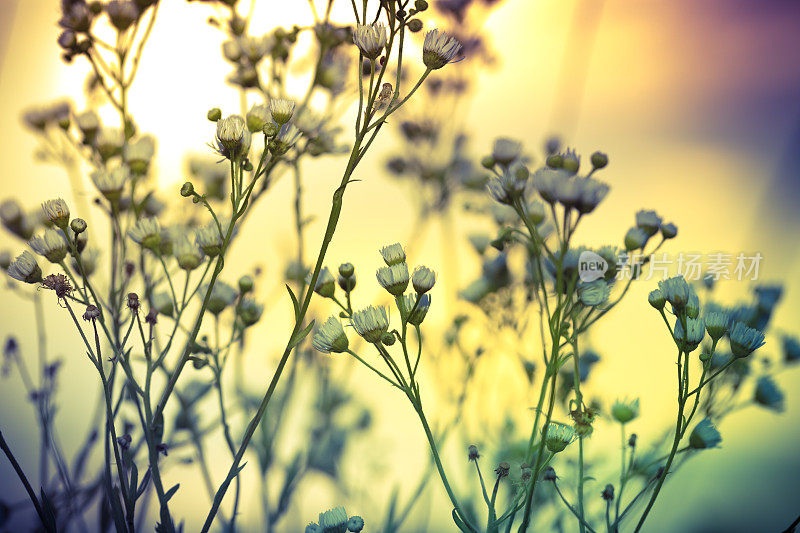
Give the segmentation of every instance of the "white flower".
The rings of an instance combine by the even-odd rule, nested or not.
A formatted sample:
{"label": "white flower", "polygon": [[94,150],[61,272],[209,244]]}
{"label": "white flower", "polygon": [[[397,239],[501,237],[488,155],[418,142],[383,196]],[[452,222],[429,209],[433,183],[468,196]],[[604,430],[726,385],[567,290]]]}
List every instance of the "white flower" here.
{"label": "white flower", "polygon": [[432,289],[436,280],[436,275],[434,271],[425,266],[419,266],[415,268],[412,277],[412,283],[416,292],[420,294],[426,293]]}
{"label": "white flower", "polygon": [[84,135],[86,137],[93,137],[99,129],[100,123],[98,115],[93,110],[88,110],[79,114],[75,118],[78,127]]}
{"label": "white flower", "polygon": [[544,439],[545,445],[550,452],[554,453],[558,453],[564,450],[568,444],[570,444],[575,437],[575,432],[573,427],[568,425],[555,422],[551,422],[548,426],[546,430]]}
{"label": "white flower", "polygon": [[68,247],[67,243],[63,236],[58,231],[51,229],[46,229],[42,235],[36,236],[31,239],[28,244],[36,253],[45,257],[52,263],[59,263],[64,259],[67,253]]}
{"label": "white flower", "polygon": [[173,253],[180,267],[187,271],[193,270],[199,266],[203,259],[204,253],[198,246],[195,241],[190,239],[186,234],[182,234],[173,244]]}
{"label": "white flower", "polygon": [[238,44],[242,53],[254,64],[258,62],[272,50],[274,43],[274,39],[269,35],[265,35],[261,37],[249,36],[244,35],[238,38]]}
{"label": "white flower", "polygon": [[245,297],[239,305],[238,312],[240,318],[245,327],[255,324],[260,318],[263,312],[263,306],[257,303],[253,300]]}
{"label": "white flower", "polygon": [[295,107],[295,102],[287,99],[272,99],[269,103],[269,110],[275,122],[282,125],[288,123],[291,119],[294,113]]}
{"label": "white flower", "polygon": [[205,254],[212,258],[218,255],[223,244],[223,240],[216,223],[212,222],[205,226],[195,230],[196,237],[196,241]]}
{"label": "white flower", "polygon": [[682,275],[680,275],[659,282],[659,288],[662,293],[664,298],[672,305],[674,311],[682,310],[689,302],[693,291]]}
{"label": "white flower", "polygon": [[70,212],[66,202],[60,198],[52,200],[48,200],[42,203],[42,212],[46,220],[55,225],[62,228],[65,228],[69,222]]}
{"label": "white flower", "polygon": [[645,231],[649,236],[653,236],[660,230],[662,219],[655,211],[649,210],[641,210],[635,214],[636,220],[636,225]]}
{"label": "white flower", "polygon": [[[225,308],[234,303],[239,296],[239,294],[237,290],[223,281],[217,280],[212,289],[207,308],[213,315],[219,315]],[[209,285],[204,283],[202,290],[206,292],[208,291]]]}
{"label": "white flower", "polygon": [[390,266],[405,262],[406,256],[404,249],[399,243],[395,243],[383,247],[380,252],[387,266]]}
{"label": "white flower", "polygon": [[[314,290],[316,293],[323,297],[329,298],[333,296],[335,292],[335,279],[328,268],[329,267],[323,267],[320,272],[315,285]],[[311,278],[313,273],[309,272],[306,282],[310,284]]]}
{"label": "white flower", "polygon": [[631,251],[644,248],[649,238],[647,232],[643,229],[638,227],[634,227],[629,229],[624,238],[625,247],[627,251]]}
{"label": "white flower", "polygon": [[272,122],[272,116],[268,106],[264,104],[257,104],[252,106],[246,117],[246,122],[248,130],[254,133],[263,130],[264,126]]}
{"label": "white flower", "polygon": [[142,246],[153,250],[157,249],[161,242],[161,228],[156,218],[140,218],[135,225],[128,230],[128,235],[133,241]]}
{"label": "white flower", "polygon": [[115,155],[119,154],[124,143],[124,135],[122,130],[114,128],[104,128],[100,130],[95,139],[95,146],[101,157],[105,160]]}
{"label": "white flower", "polygon": [[381,267],[377,270],[376,276],[381,286],[394,296],[401,296],[405,291],[409,282],[409,275],[408,268],[406,263],[399,263],[394,265]]}
{"label": "white flower", "polygon": [[97,170],[91,174],[91,179],[99,191],[109,200],[118,200],[124,186],[128,180],[130,174],[126,166],[121,166],[110,171],[103,169]]}
{"label": "white flower", "polygon": [[763,332],[749,327],[741,322],[736,322],[731,329],[729,333],[730,347],[733,354],[737,357],[746,357],[758,348],[764,345],[765,336]]}
{"label": "white flower", "polygon": [[362,24],[357,24],[353,36],[353,40],[356,45],[364,56],[374,61],[380,55],[387,43],[387,34],[386,29],[383,24],[379,23],[366,25]]}
{"label": "white flower", "polygon": [[690,318],[686,318],[686,332],[684,332],[682,321],[677,318],[674,329],[674,335],[679,347],[686,351],[690,352],[697,348],[705,335],[705,325],[702,320]]}
{"label": "white flower", "polygon": [[410,324],[418,326],[424,321],[431,304],[431,298],[429,294],[423,294],[419,295],[413,294],[405,294],[397,301],[397,306],[402,318]]}
{"label": "white flower", "polygon": [[155,153],[155,141],[152,136],[145,135],[134,141],[128,143],[124,149],[124,159],[134,173],[141,174],[145,172],[150,161]]}
{"label": "white flower", "polygon": [[42,272],[36,261],[35,256],[25,249],[17,258],[12,261],[7,270],[8,275],[13,278],[26,283],[35,283],[41,281],[42,277]]}
{"label": "white flower", "polygon": [[608,300],[610,293],[610,288],[604,279],[597,279],[590,282],[581,284],[578,288],[578,295],[582,304],[586,306],[597,306],[603,304]]}
{"label": "white flower", "polygon": [[430,69],[437,69],[441,68],[454,59],[461,49],[461,45],[458,40],[448,35],[448,34],[435,29],[430,31],[426,34],[423,46],[423,63]]}
{"label": "white flower", "polygon": [[608,185],[592,178],[588,177],[584,178],[578,178],[581,186],[581,193],[577,203],[576,208],[581,214],[587,214],[593,211],[605,197],[608,193],[610,189]]}
{"label": "white flower", "polygon": [[520,155],[522,147],[521,142],[506,138],[497,138],[494,143],[492,152],[492,156],[495,161],[503,165],[508,165],[515,161]]}
{"label": "white flower", "polygon": [[531,180],[534,188],[538,191],[541,197],[548,203],[553,204],[557,201],[556,190],[558,184],[563,181],[569,179],[570,174],[562,169],[554,169],[547,167],[542,167],[534,173]]}
{"label": "white flower", "polygon": [[312,340],[312,344],[315,349],[323,353],[341,353],[347,351],[349,346],[349,342],[340,321],[332,315],[319,327]]}
{"label": "white flower", "polygon": [[271,146],[271,150],[274,155],[283,155],[294,146],[300,136],[300,131],[292,124],[284,124],[280,129],[278,133],[274,138],[274,142]]}
{"label": "white flower", "polygon": [[387,309],[383,307],[369,306],[352,314],[350,322],[357,334],[370,343],[376,343],[380,342],[383,336],[387,332],[389,325],[389,321]]}
{"label": "white flower", "polygon": [[235,159],[248,153],[251,142],[251,134],[246,125],[245,119],[238,115],[231,115],[218,121],[216,131],[216,137],[218,149],[221,154],[229,159]]}

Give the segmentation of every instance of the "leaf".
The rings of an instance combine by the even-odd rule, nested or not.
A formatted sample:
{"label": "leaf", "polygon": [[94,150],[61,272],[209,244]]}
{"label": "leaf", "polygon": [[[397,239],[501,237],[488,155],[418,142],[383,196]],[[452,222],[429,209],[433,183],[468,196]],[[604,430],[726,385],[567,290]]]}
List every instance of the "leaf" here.
{"label": "leaf", "polygon": [[167,491],[165,494],[165,501],[167,501],[168,502],[171,498],[176,493],[180,486],[180,484],[178,483]]}
{"label": "leaf", "polygon": [[44,489],[45,488],[40,488],[40,497],[43,514],[44,525],[46,530],[56,532],[57,528],[55,512],[54,508]]}
{"label": "leaf", "polygon": [[310,332],[315,324],[315,320],[312,320],[303,330],[296,334],[296,336],[291,339],[289,343],[288,347],[289,351],[299,344]]}
{"label": "leaf", "polygon": [[137,499],[136,488],[138,484],[138,469],[135,462],[131,461],[131,471],[130,478],[128,499],[129,499],[128,505],[129,509],[133,507]]}
{"label": "leaf", "polygon": [[459,518],[455,509],[453,509],[452,512],[452,516],[455,523],[463,533],[472,533],[469,527]]}
{"label": "leaf", "polygon": [[149,483],[151,476],[151,471],[149,467],[143,477],[139,486],[137,490],[137,494],[136,495],[137,499],[142,496],[146,489]]}
{"label": "leaf", "polygon": [[285,284],[286,287],[292,300],[294,310],[295,314],[295,319],[299,318],[300,310],[300,306],[297,298],[288,284]]}

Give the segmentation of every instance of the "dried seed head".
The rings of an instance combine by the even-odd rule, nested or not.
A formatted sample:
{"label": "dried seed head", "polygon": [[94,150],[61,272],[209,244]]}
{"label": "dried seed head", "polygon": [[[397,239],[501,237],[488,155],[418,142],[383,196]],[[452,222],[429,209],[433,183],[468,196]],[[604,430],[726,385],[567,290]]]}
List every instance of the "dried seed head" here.
{"label": "dried seed head", "polygon": [[509,475],[510,467],[509,463],[505,462],[501,462],[495,470],[496,475],[500,478],[507,477]]}
{"label": "dried seed head", "polygon": [[91,304],[87,306],[85,311],[83,315],[83,319],[87,321],[92,321],[98,319],[100,316],[100,312],[99,308]]}
{"label": "dried seed head", "polygon": [[476,445],[470,445],[468,449],[468,460],[477,460],[480,456],[478,449]]}
{"label": "dried seed head", "polygon": [[134,313],[138,312],[140,305],[138,294],[132,292],[127,294],[127,307]]}

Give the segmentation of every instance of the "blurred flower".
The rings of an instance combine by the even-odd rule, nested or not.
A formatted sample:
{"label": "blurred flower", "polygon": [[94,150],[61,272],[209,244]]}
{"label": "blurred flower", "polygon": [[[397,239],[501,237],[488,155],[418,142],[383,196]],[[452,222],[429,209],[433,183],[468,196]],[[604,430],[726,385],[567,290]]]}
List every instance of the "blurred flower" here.
{"label": "blurred flower", "polygon": [[29,242],[30,247],[38,254],[46,258],[52,263],[60,263],[66,256],[68,248],[67,242],[59,232],[52,229],[46,229],[42,235],[33,237]]}
{"label": "blurred flower", "polygon": [[729,335],[731,352],[737,357],[746,357],[758,348],[764,345],[764,333],[758,330],[751,328],[740,322],[736,322],[731,329]]}
{"label": "blurred flower", "polygon": [[238,315],[245,327],[255,324],[260,319],[263,312],[263,306],[257,303],[253,300],[249,298],[244,298],[241,302],[238,308]]}
{"label": "blurred flower", "polygon": [[638,398],[631,401],[625,401],[617,400],[612,407],[611,411],[612,416],[618,423],[625,424],[639,416],[639,400]]}
{"label": "blurred flower", "polygon": [[653,236],[661,229],[662,219],[655,211],[649,210],[641,210],[636,213],[636,226],[646,232],[649,237]]}
{"label": "blurred flower", "polygon": [[708,418],[705,418],[697,424],[690,435],[689,442],[691,449],[704,449],[717,447],[722,439],[719,432]]}
{"label": "blurred flower", "polygon": [[34,256],[29,251],[25,250],[17,258],[12,261],[7,270],[9,276],[17,280],[27,283],[36,283],[42,280],[42,272]]}
{"label": "blurred flower", "polygon": [[[217,280],[214,284],[209,299],[207,307],[210,312],[215,315],[219,315],[223,310],[235,302],[239,295],[236,289],[222,280]],[[205,284],[202,288],[203,292],[208,292],[209,285]]]}
{"label": "blurred flower", "polygon": [[639,249],[643,249],[646,244],[647,244],[648,238],[647,232],[643,229],[638,227],[634,227],[629,229],[624,238],[625,249],[628,251],[633,251]]}
{"label": "blurred flower", "polygon": [[184,270],[191,271],[197,268],[203,260],[204,254],[202,250],[195,241],[189,238],[185,233],[175,241],[173,245],[173,253],[180,267]]}
{"label": "blurred flower", "polygon": [[492,151],[492,158],[498,163],[502,165],[507,166],[514,162],[520,155],[522,148],[521,142],[502,137],[495,140]]}
{"label": "blurred flower", "polygon": [[800,360],[800,342],[797,338],[789,336],[784,336],[782,340],[783,350],[783,358],[785,363],[793,363]]}
{"label": "blurred flower", "polygon": [[114,169],[110,172],[104,168],[97,170],[91,174],[91,179],[99,191],[110,201],[119,201],[124,186],[128,180],[130,175],[127,167],[121,166]]}
{"label": "blurred flower", "polygon": [[754,396],[754,401],[758,404],[781,413],[784,409],[784,402],[785,398],[784,394],[778,387],[772,378],[768,376],[762,376],[757,381]]}
{"label": "blurred flower", "polygon": [[598,279],[587,283],[580,284],[578,288],[578,295],[582,304],[586,306],[597,306],[606,302],[610,295],[610,288],[604,279]]}
{"label": "blurred flower", "polygon": [[223,240],[216,223],[212,221],[212,222],[195,230],[196,241],[205,254],[212,258],[219,255],[223,242]]}
{"label": "blurred flower", "polygon": [[128,231],[128,236],[136,243],[146,248],[157,251],[162,240],[162,231],[157,219],[153,218],[140,218]]}
{"label": "blurred flower", "polygon": [[348,518],[345,509],[342,507],[337,507],[319,514],[319,525],[322,529],[322,533],[346,533],[347,523]]}

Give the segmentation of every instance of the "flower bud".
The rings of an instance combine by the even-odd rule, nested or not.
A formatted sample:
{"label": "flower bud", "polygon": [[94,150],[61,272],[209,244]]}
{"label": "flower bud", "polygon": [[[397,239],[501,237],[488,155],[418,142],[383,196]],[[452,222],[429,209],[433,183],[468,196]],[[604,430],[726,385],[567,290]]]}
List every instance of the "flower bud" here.
{"label": "flower bud", "polygon": [[75,234],[79,234],[84,232],[87,228],[87,224],[85,220],[81,218],[76,218],[71,221],[70,227]]}
{"label": "flower bud", "polygon": [[194,195],[195,193],[194,188],[192,183],[187,181],[181,186],[180,193],[182,197],[189,197]]}
{"label": "flower bud", "polygon": [[602,152],[596,151],[591,156],[590,160],[592,165],[594,169],[602,169],[608,165],[608,156]]}
{"label": "flower bud", "polygon": [[207,113],[207,118],[209,121],[216,122],[220,120],[221,118],[221,109],[217,107],[215,107],[210,109]]}

